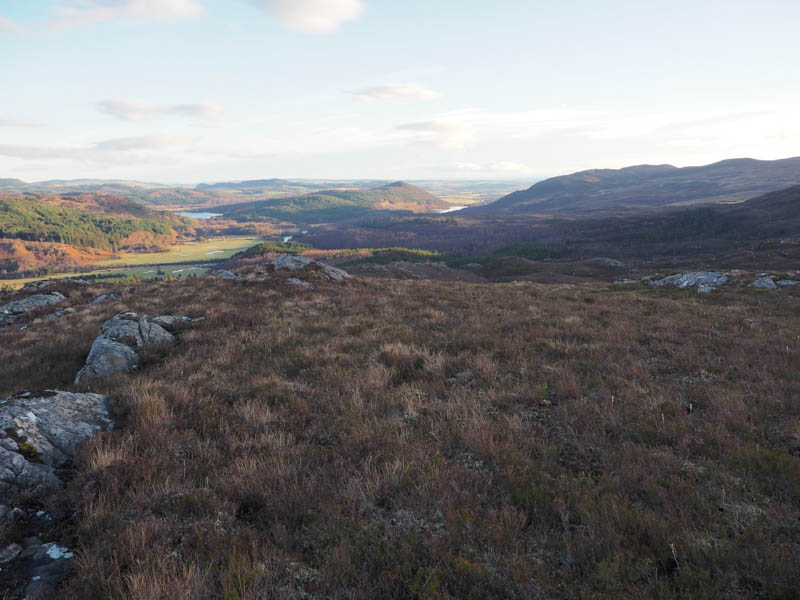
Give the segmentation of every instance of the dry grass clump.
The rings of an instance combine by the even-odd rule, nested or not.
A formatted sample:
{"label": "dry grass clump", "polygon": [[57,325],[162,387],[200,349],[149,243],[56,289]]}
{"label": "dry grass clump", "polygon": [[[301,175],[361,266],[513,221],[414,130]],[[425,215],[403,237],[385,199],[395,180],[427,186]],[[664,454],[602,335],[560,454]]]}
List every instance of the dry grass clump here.
{"label": "dry grass clump", "polygon": [[[169,352],[155,353],[140,372],[93,384],[92,391],[109,392],[119,421],[116,431],[94,437],[79,455],[68,495],[79,511],[70,542],[78,546],[78,567],[64,594],[74,598],[578,598],[791,598],[800,585],[795,559],[800,552],[800,310],[800,296],[795,291],[765,294],[740,289],[704,297],[677,291],[621,289],[597,286],[484,285],[422,281],[358,280],[300,292],[276,280],[253,286],[210,279],[124,287],[125,308],[147,313],[204,316]],[[76,372],[100,323],[116,310],[110,306],[90,305],[71,317],[2,336],[3,390],[65,385],[66,367],[28,368],[26,359],[64,360]],[[15,338],[19,360],[6,349]]]}

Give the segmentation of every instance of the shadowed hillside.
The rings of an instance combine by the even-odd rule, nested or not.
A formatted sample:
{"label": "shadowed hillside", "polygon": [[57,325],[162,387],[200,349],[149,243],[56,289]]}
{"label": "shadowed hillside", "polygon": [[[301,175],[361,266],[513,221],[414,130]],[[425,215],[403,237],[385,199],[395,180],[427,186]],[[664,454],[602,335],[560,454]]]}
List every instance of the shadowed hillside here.
{"label": "shadowed hillside", "polygon": [[491,204],[465,209],[464,215],[496,215],[522,213],[553,214],[586,213],[723,202],[740,201],[765,193],[800,184],[800,157],[774,161],[761,161],[750,159],[727,160],[707,166],[678,168],[669,165],[651,166],[637,166],[616,170],[596,169],[544,180],[527,189],[512,193]]}

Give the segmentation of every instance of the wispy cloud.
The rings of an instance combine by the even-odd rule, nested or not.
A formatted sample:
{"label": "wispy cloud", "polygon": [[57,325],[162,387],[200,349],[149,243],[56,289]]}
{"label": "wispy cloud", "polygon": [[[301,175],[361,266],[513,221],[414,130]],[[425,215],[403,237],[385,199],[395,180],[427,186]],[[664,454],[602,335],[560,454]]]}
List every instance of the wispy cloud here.
{"label": "wispy cloud", "polygon": [[7,127],[24,128],[39,127],[43,126],[43,123],[36,121],[24,118],[5,116],[0,115],[0,127]]}
{"label": "wispy cloud", "polygon": [[74,147],[0,144],[0,156],[28,160],[67,160],[97,163],[114,162],[113,155],[119,155],[124,160],[129,160],[132,152],[137,160],[146,159],[146,153],[172,148],[190,145],[197,141],[198,137],[193,135],[173,134],[158,134],[154,135],[108,139],[89,146],[72,146]]}
{"label": "wispy cloud", "polygon": [[349,93],[363,100],[369,101],[401,98],[423,100],[428,100],[440,98],[443,94],[417,83],[404,83],[402,84],[388,84],[363,88],[351,91]]}
{"label": "wispy cloud", "polygon": [[97,144],[92,149],[103,151],[121,152],[139,150],[155,150],[173,147],[185,146],[196,140],[197,136],[178,134],[158,134],[154,135],[108,139]]}
{"label": "wispy cloud", "polygon": [[52,18],[43,25],[47,29],[69,29],[82,27],[105,21],[114,20],[155,21],[165,22],[200,17],[204,12],[204,6],[197,0],[69,0],[67,4],[55,7]]}
{"label": "wispy cloud", "polygon": [[471,145],[475,139],[478,132],[474,125],[464,120],[444,117],[430,120],[414,122],[398,125],[396,129],[413,133],[413,141],[432,144],[447,149],[462,149]]}
{"label": "wispy cloud", "polygon": [[15,33],[23,31],[23,27],[9,18],[3,15],[0,15],[0,34],[5,33]]}
{"label": "wispy cloud", "polygon": [[207,102],[191,104],[161,105],[126,99],[107,99],[99,102],[97,106],[100,111],[106,113],[124,121],[139,122],[166,116],[178,116],[208,120],[216,118],[222,115],[225,107],[215,102]]}
{"label": "wispy cloud", "polygon": [[339,28],[343,23],[357,19],[365,9],[363,0],[251,0],[277,21],[297,31],[313,33],[329,33]]}

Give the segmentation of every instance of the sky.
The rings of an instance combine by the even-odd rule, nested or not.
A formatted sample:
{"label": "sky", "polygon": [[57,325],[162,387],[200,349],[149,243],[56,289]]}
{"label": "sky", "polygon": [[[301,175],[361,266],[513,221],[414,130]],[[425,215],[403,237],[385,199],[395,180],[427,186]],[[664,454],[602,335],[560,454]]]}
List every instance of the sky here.
{"label": "sky", "polygon": [[795,0],[635,0],[173,0],[0,0],[0,176],[27,180],[98,178],[184,183],[261,178],[491,179],[532,180],[592,168],[616,168],[636,164],[698,165],[735,157],[774,159],[800,155],[800,3]]}

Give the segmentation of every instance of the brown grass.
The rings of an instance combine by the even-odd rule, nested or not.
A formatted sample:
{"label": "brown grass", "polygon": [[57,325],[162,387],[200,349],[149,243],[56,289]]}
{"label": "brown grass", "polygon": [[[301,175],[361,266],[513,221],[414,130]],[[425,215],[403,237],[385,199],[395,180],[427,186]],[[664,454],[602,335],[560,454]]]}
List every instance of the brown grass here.
{"label": "brown grass", "polygon": [[800,317],[800,293],[729,290],[703,298],[689,292],[615,288],[604,285],[544,286],[527,283],[492,285],[414,281],[360,280],[300,292],[278,281],[249,285],[207,279],[120,287],[124,300],[113,305],[85,305],[92,295],[112,288],[64,289],[79,312],[48,323],[33,323],[26,332],[0,330],[0,394],[31,387],[68,387],[102,321],[123,308],[154,314],[204,316],[170,351],[150,352],[140,372],[93,384],[91,390],[111,394],[118,429],[92,438],[79,455],[68,497],[79,512],[68,542],[78,549],[77,570],[64,593],[72,598],[792,598],[800,584],[795,558],[800,554]]}

